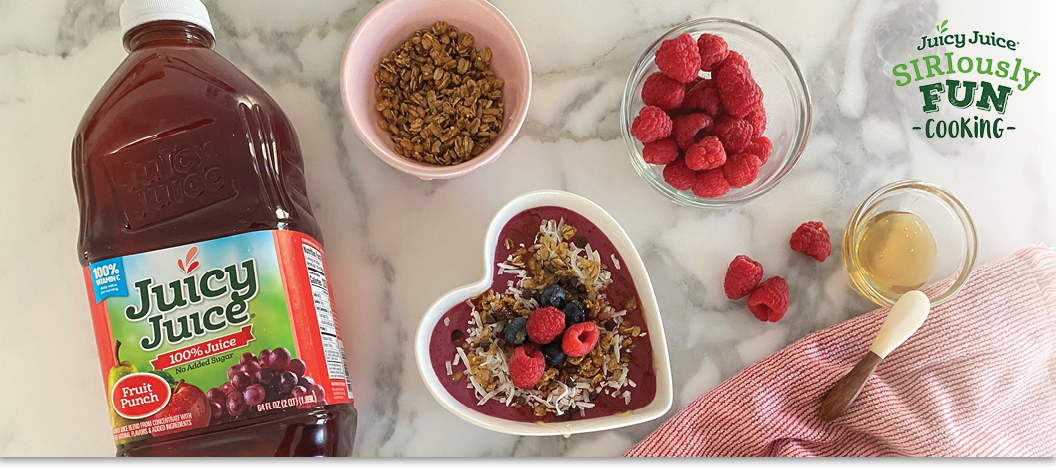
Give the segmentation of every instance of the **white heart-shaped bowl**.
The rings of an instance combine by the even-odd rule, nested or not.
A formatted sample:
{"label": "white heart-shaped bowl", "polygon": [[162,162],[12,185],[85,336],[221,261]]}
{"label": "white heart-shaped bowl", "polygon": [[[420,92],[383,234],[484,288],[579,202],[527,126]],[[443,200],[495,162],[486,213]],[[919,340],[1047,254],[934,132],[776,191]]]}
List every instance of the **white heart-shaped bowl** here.
{"label": "white heart-shaped bowl", "polygon": [[[672,404],[672,383],[669,359],[663,327],[657,303],[648,274],[637,251],[627,235],[611,215],[594,203],[580,196],[563,191],[545,190],[527,193],[515,198],[500,210],[491,223],[484,244],[485,275],[479,282],[457,288],[441,296],[428,310],[418,328],[415,345],[415,355],[419,372],[429,391],[442,406],[466,421],[490,430],[511,434],[529,436],[564,435],[605,430],[641,423],[660,417],[669,410]],[[453,307],[491,289],[496,269],[495,256],[500,234],[507,223],[518,214],[530,208],[555,206],[573,211],[587,219],[605,234],[623,261],[621,268],[629,272],[636,289],[642,314],[648,333],[645,339],[650,341],[656,384],[655,396],[647,405],[631,410],[609,415],[549,423],[517,421],[488,415],[472,407],[464,405],[448,392],[434,369],[430,349],[434,328]]]}

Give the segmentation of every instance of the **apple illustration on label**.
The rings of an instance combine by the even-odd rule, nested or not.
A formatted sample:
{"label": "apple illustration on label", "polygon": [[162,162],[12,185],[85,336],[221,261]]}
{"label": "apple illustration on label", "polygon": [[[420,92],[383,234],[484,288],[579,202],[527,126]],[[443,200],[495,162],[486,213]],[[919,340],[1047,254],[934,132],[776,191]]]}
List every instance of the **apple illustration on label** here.
{"label": "apple illustration on label", "polygon": [[[180,380],[175,386],[172,396],[166,407],[153,416],[154,419],[159,419],[178,416],[189,413],[191,425],[172,429],[154,431],[150,433],[156,437],[204,427],[210,423],[211,412],[206,395],[200,388]],[[183,421],[181,419],[172,422]]]}

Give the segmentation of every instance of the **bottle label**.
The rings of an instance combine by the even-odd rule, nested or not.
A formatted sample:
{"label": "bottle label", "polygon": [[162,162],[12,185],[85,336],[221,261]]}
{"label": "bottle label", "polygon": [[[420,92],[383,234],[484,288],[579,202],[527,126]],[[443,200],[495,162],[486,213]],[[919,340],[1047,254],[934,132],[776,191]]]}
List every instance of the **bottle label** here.
{"label": "bottle label", "polygon": [[321,245],[306,234],[290,231],[260,231],[100,261],[84,268],[97,344],[109,405],[114,438],[119,443],[178,433],[273,413],[352,402],[340,330],[333,313],[333,299]]}

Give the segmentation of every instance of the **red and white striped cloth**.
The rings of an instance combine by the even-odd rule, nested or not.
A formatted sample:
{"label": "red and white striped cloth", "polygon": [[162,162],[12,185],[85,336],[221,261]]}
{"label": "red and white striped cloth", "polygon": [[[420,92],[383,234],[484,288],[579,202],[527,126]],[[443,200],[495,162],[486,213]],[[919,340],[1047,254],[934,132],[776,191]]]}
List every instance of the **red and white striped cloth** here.
{"label": "red and white striped cloth", "polygon": [[742,371],[690,404],[629,452],[627,456],[1053,456],[1056,452],[1056,254],[1051,247],[1036,245],[976,269],[961,294],[933,310],[919,331],[883,361],[851,409],[843,416],[828,424],[816,418],[820,402],[830,388],[866,353],[888,310],[880,309],[814,333]]}

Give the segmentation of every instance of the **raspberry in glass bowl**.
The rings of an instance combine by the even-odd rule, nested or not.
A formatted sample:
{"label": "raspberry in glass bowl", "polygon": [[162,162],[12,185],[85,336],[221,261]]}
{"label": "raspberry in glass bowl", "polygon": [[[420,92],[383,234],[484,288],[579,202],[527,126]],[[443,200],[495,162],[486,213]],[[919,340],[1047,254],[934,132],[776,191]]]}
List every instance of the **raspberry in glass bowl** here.
{"label": "raspberry in glass bowl", "polygon": [[[744,203],[764,194],[778,184],[792,169],[805,148],[811,124],[811,102],[806,83],[793,57],[779,41],[755,26],[725,18],[703,18],[689,21],[673,28],[651,45],[637,62],[628,79],[621,105],[621,128],[633,165],[640,176],[656,190],[678,204],[695,207],[725,207]],[[694,59],[700,66],[693,70]]]}

